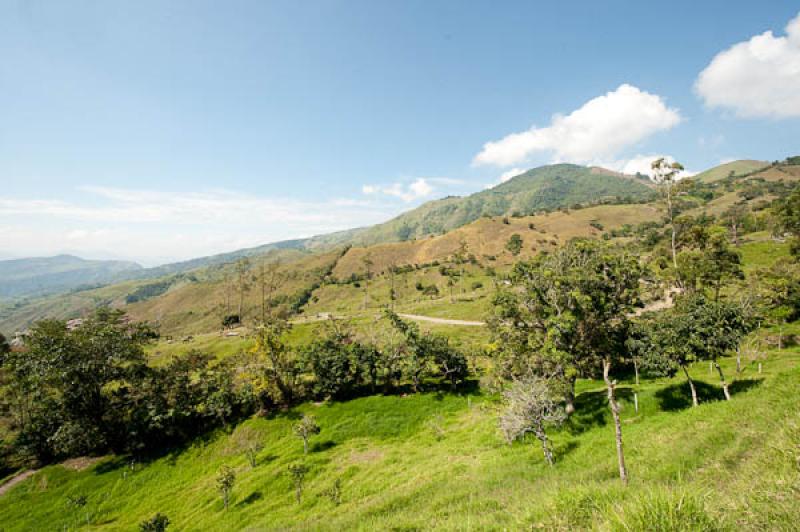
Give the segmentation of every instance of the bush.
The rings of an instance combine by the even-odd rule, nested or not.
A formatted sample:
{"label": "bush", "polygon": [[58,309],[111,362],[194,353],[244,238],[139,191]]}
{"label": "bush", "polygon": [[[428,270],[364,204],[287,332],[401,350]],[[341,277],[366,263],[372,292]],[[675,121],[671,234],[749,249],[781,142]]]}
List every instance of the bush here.
{"label": "bush", "polygon": [[160,513],[156,513],[153,517],[140,523],[139,528],[141,532],[164,532],[170,523],[169,519],[164,515]]}

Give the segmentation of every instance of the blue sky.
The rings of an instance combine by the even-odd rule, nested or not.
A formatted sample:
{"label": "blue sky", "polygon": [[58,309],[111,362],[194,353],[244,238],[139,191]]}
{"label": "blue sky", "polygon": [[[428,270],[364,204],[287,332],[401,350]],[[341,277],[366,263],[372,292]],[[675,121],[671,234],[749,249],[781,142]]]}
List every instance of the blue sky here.
{"label": "blue sky", "polygon": [[432,198],[477,191],[518,170],[557,161],[598,164],[628,171],[645,166],[651,155],[671,155],[696,171],[736,158],[780,159],[800,152],[800,6],[795,2],[670,2],[667,8],[646,2],[377,2],[373,1],[273,2],[40,2],[0,0],[0,256],[46,255],[66,251],[89,257],[125,257],[151,264],[379,222]]}

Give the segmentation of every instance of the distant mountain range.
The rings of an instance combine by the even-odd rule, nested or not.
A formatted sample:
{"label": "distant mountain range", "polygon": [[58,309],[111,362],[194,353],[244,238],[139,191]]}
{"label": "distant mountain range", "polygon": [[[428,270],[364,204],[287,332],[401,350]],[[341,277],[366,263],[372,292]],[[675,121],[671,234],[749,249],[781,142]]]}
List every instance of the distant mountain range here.
{"label": "distant mountain range", "polygon": [[68,291],[82,287],[90,287],[110,283],[143,270],[142,266],[134,262],[122,261],[87,260],[71,255],[59,255],[53,257],[0,260],[0,297],[7,298],[38,296]]}

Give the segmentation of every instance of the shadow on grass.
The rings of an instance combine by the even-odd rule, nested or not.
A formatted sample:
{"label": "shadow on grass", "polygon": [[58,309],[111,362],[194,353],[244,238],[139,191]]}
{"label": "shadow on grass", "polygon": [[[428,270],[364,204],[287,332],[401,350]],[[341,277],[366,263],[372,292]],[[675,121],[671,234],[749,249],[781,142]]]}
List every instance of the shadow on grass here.
{"label": "shadow on grass", "polygon": [[562,460],[571,453],[579,447],[579,443],[576,441],[570,441],[563,445],[556,445],[553,450],[555,457],[556,461]]}
{"label": "shadow on grass", "polygon": [[[691,389],[687,380],[679,383],[673,384],[659,390],[654,394],[659,403],[659,408],[664,411],[677,411],[692,407],[692,402]],[[700,403],[711,402],[719,400],[724,398],[721,388],[709,384],[703,381],[694,380],[694,384],[697,392],[698,399]]]}
{"label": "shadow on grass", "polygon": [[334,441],[330,440],[325,440],[325,441],[313,443],[310,448],[311,452],[315,453],[319,452],[323,452],[332,448],[337,445]]}
{"label": "shadow on grass", "polygon": [[263,495],[261,491],[255,491],[250,494],[244,499],[239,502],[234,506],[241,507],[246,506],[263,499]]}
{"label": "shadow on grass", "polygon": [[764,378],[757,378],[753,379],[749,379],[737,380],[729,385],[729,390],[732,395],[734,395],[745,392],[752,388],[759,386],[763,383]]}
{"label": "shadow on grass", "polygon": [[[674,384],[657,391],[655,395],[659,402],[660,408],[665,411],[676,411],[692,407],[691,391],[688,382],[685,381],[679,384]],[[694,381],[700,403],[719,401],[725,399],[721,386],[709,384],[702,381]],[[764,379],[748,379],[735,381],[729,385],[729,390],[732,395],[737,395],[761,384]]]}
{"label": "shadow on grass", "polygon": [[258,456],[256,465],[258,466],[270,463],[274,461],[278,458],[278,456],[274,454],[268,454],[264,456]]}
{"label": "shadow on grass", "polygon": [[[567,420],[564,424],[564,428],[571,434],[576,435],[583,433],[591,429],[605,425],[610,422],[610,411],[608,401],[607,392],[604,390],[600,391],[589,391],[581,393],[576,397],[574,405],[576,410]],[[633,393],[632,388],[625,386],[621,386],[616,389],[616,397],[617,401],[632,401]]]}

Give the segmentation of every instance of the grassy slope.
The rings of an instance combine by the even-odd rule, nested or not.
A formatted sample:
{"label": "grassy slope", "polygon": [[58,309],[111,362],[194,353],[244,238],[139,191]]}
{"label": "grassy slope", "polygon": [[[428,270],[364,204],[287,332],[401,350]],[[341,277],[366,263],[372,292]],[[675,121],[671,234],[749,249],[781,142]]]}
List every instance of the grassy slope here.
{"label": "grassy slope", "polygon": [[740,175],[744,174],[767,167],[770,163],[765,161],[751,160],[738,160],[719,165],[696,175],[694,178],[700,181],[711,182],[719,180],[728,177],[732,172],[736,175]]}
{"label": "grassy slope", "polygon": [[[595,381],[582,381],[578,413],[570,424],[553,435],[558,462],[555,468],[546,467],[537,444],[504,445],[497,434],[495,405],[491,397],[430,393],[408,396],[378,396],[319,406],[307,405],[272,419],[251,419],[227,432],[222,432],[127,472],[126,460],[111,458],[88,471],[76,472],[50,465],[0,498],[0,520],[7,530],[55,529],[74,525],[85,513],[64,506],[67,495],[85,494],[94,529],[129,529],[158,511],[167,514],[178,530],[309,528],[329,530],[508,528],[517,529],[540,525],[570,529],[618,521],[633,523],[646,501],[675,501],[688,493],[687,505],[698,501],[718,524],[756,530],[766,526],[789,529],[800,515],[796,441],[800,434],[800,397],[796,392],[800,354],[797,350],[771,353],[761,376],[752,364],[733,386],[736,393],[731,404],[719,400],[721,392],[704,365],[693,368],[705,401],[697,410],[688,407],[682,380],[643,383],[640,392],[640,414],[633,413],[629,383],[622,387],[625,443],[632,481],[626,490],[617,481],[613,437],[602,390]],[[314,412],[323,428],[305,462],[311,467],[301,505],[294,503],[287,465],[302,460],[302,444],[291,435],[290,425],[301,412]],[[214,481],[217,469],[224,464],[235,466],[238,475],[231,508],[224,512]],[[256,468],[251,471],[242,453],[241,438],[245,431],[254,431],[265,445]],[[337,479],[342,480],[342,505],[336,506],[321,494]]]}

